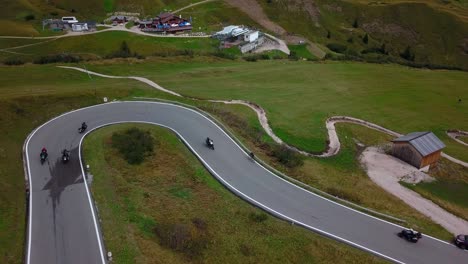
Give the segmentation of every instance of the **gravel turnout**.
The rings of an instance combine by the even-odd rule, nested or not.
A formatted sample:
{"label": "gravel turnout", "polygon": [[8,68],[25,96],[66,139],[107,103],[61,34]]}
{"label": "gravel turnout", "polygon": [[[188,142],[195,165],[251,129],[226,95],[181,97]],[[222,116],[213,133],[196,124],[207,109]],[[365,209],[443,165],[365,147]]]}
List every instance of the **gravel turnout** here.
{"label": "gravel turnout", "polygon": [[414,184],[421,182],[425,182],[434,180],[433,178],[418,170],[414,167],[396,158],[384,153],[376,147],[367,147],[360,157],[360,162],[367,172],[372,181],[390,193],[398,197],[412,207],[442,226],[455,235],[463,233],[464,234],[468,233],[468,222],[446,211],[436,204],[429,200],[424,198],[417,193],[399,184],[399,180]]}

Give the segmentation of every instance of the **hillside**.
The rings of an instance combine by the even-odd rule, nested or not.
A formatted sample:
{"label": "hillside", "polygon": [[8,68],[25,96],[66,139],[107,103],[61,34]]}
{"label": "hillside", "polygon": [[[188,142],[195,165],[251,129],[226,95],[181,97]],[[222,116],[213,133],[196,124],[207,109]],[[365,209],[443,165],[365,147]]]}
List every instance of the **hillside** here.
{"label": "hillside", "polygon": [[[181,12],[185,16],[193,17],[200,30],[213,31],[227,24],[245,24],[263,28],[284,38],[291,44],[296,44],[301,38],[310,41],[309,50],[318,57],[323,57],[328,52],[327,58],[342,60],[361,60],[380,63],[401,63],[413,66],[454,68],[468,70],[468,0],[427,1],[419,0],[396,0],[388,1],[352,0],[340,1],[318,0],[270,0],[266,1],[254,0],[218,0],[187,9]],[[117,11],[139,12],[141,17],[152,16],[162,11],[179,9],[193,2],[188,0],[134,0],[102,0],[98,1],[84,0],[80,1],[58,0],[43,1],[37,0],[25,0],[17,1],[9,0],[0,11],[0,35],[33,36],[51,34],[41,30],[41,22],[43,18],[58,17],[65,15],[73,15],[81,19],[89,19],[100,21],[105,18],[108,12]]]}
{"label": "hillside", "polygon": [[335,1],[317,0],[274,0],[270,1],[257,1],[263,8],[268,17],[285,29],[287,33],[302,36],[312,41],[328,47],[337,53],[344,54],[346,59],[360,59],[380,62],[401,60],[416,64],[443,65],[468,69],[468,1],[443,1],[447,4],[441,4],[442,1],[382,1],[378,2],[362,0]]}

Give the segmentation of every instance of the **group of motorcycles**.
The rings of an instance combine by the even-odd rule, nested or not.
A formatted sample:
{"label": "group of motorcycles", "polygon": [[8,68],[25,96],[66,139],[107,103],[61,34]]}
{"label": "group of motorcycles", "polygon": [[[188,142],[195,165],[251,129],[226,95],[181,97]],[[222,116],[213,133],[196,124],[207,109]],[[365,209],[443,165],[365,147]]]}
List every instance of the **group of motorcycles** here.
{"label": "group of motorcycles", "polygon": [[[412,229],[405,229],[398,233],[399,238],[400,237],[406,239],[406,240],[414,243],[418,242],[418,240],[422,238],[422,234],[419,232],[417,232]],[[62,152],[62,157],[61,159],[63,163],[67,163],[70,159],[70,153],[67,149],[63,149]],[[43,148],[40,154],[41,165],[42,164],[46,161],[46,160],[48,156],[47,149]],[[214,144],[213,140],[208,137],[207,137],[205,142],[208,148],[214,150]],[[82,125],[78,130],[80,134],[84,132],[87,128],[87,126],[85,122],[83,122]],[[254,158],[254,154],[250,151],[249,155],[253,160]]]}
{"label": "group of motorcycles", "polygon": [[[62,153],[62,155],[61,159],[63,163],[67,163],[70,159],[70,151],[66,149],[63,149],[61,153]],[[44,164],[48,157],[47,149],[45,147],[41,149],[40,157],[41,165]],[[87,128],[87,125],[84,121],[79,129],[78,127],[78,131],[80,134],[84,132]]]}

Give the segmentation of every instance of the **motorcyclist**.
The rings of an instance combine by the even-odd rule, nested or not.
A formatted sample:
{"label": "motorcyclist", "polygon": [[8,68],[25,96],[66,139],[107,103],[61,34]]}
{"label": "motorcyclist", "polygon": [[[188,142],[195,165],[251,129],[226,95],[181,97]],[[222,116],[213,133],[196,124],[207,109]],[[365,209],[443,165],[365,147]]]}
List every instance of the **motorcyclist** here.
{"label": "motorcyclist", "polygon": [[208,137],[206,139],[206,143],[207,145],[211,145],[213,143],[211,139]]}
{"label": "motorcyclist", "polygon": [[67,149],[63,149],[62,153],[62,157],[69,157],[69,151]]}
{"label": "motorcyclist", "polygon": [[86,130],[87,126],[87,125],[84,121],[81,126],[82,131],[83,130]]}
{"label": "motorcyclist", "polygon": [[40,154],[41,160],[42,160],[44,161],[47,157],[48,156],[47,149],[44,147],[43,147]]}

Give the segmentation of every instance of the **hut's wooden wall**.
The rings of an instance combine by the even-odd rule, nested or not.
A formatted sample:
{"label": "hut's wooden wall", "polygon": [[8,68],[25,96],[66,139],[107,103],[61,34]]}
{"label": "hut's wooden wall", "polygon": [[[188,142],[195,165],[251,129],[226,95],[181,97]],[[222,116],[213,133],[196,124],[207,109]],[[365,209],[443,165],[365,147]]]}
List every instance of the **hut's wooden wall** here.
{"label": "hut's wooden wall", "polygon": [[421,162],[421,168],[426,166],[429,165],[436,163],[439,159],[441,155],[441,150],[438,151],[433,153],[423,158]]}
{"label": "hut's wooden wall", "polygon": [[421,168],[421,162],[423,158],[419,152],[412,146],[407,142],[394,142],[392,150],[392,155],[414,166],[418,168]]}

